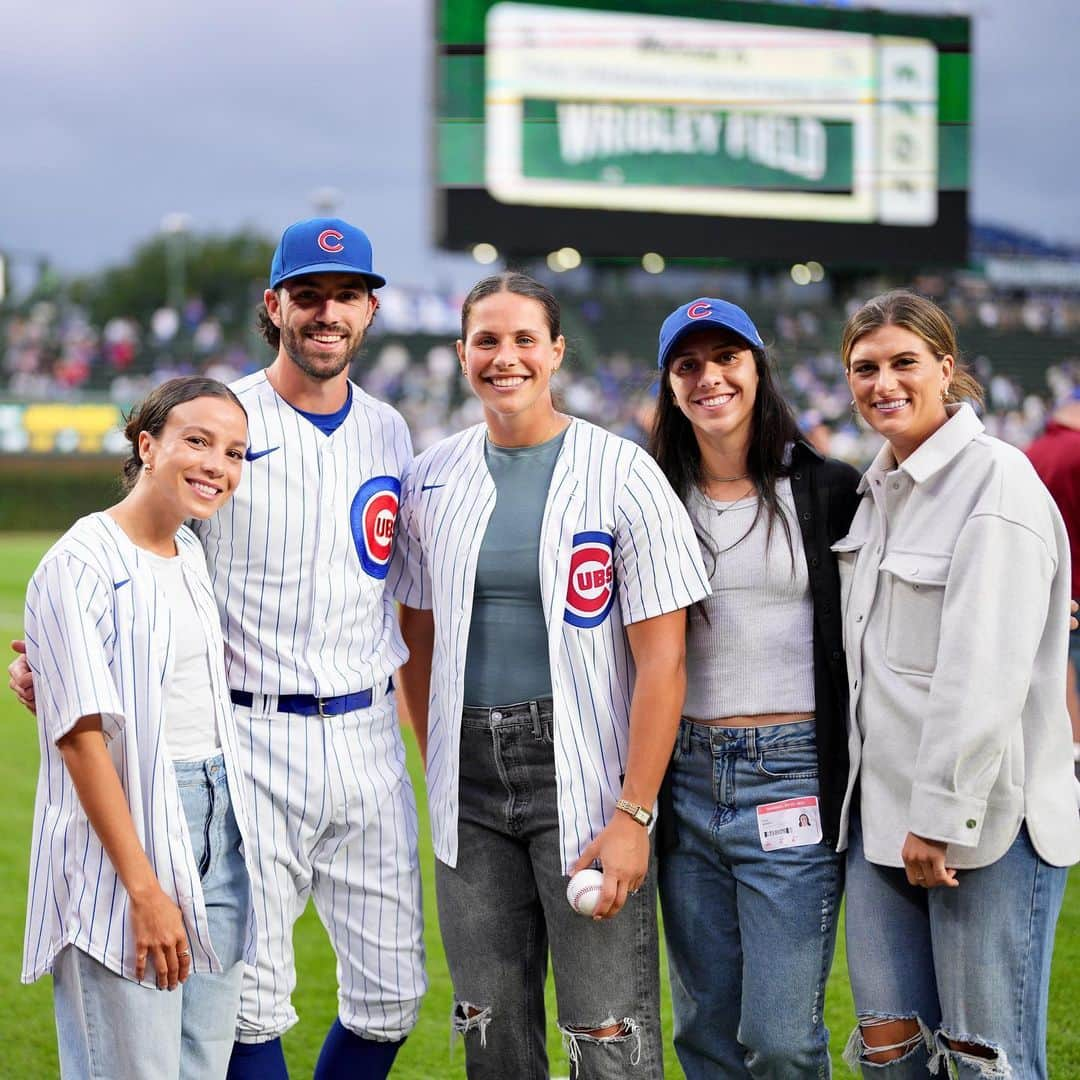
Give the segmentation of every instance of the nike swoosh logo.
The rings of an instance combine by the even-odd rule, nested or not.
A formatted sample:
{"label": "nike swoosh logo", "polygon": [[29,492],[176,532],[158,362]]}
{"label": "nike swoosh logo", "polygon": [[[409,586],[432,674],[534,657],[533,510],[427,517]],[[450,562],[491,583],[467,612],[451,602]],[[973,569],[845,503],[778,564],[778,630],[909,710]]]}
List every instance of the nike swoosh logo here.
{"label": "nike swoosh logo", "polygon": [[245,454],[245,459],[250,462],[253,462],[275,451],[281,447],[275,446],[264,450],[258,451],[254,451],[250,448],[248,448]]}
{"label": "nike swoosh logo", "polygon": [[439,488],[446,486],[446,483],[438,483],[436,484],[423,484],[421,488],[421,492]]}
{"label": "nike swoosh logo", "polygon": [[114,582],[114,590],[118,590],[129,582],[131,578],[126,578],[120,581]]}

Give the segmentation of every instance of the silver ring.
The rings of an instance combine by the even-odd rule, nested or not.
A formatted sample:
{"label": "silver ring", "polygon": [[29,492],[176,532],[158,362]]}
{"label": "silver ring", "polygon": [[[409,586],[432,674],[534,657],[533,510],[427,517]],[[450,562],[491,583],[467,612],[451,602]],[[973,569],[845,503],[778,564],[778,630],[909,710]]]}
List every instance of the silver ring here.
{"label": "silver ring", "polygon": [[177,956],[180,957],[185,957],[190,955],[190,950],[185,950],[183,951],[178,951]]}

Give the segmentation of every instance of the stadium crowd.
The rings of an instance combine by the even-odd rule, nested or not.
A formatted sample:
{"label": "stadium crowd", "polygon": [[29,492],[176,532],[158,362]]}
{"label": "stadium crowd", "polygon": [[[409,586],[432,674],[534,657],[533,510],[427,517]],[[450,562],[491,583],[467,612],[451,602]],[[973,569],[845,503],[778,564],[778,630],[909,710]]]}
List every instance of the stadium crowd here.
{"label": "stadium crowd", "polygon": [[[58,299],[40,300],[0,315],[0,397],[11,401],[108,400],[126,408],[168,378],[199,373],[228,383],[266,364],[265,348],[249,325],[224,320],[196,296],[178,312],[163,307],[146,324],[124,315],[94,326],[81,306]],[[967,358],[986,391],[985,424],[992,434],[1023,448],[1043,430],[1048,414],[1080,384],[1080,295],[1064,292],[997,290],[973,273],[919,279],[915,287],[939,298],[968,342],[975,338],[980,349]],[[398,408],[409,422],[418,450],[479,419],[478,406],[461,382],[453,350],[461,298],[450,292],[388,286],[383,290],[378,316],[354,377],[370,392]],[[640,297],[625,298],[622,304],[568,295],[569,320],[584,327],[583,335],[567,334],[575,376],[561,388],[568,410],[641,443],[648,427],[655,390],[649,358],[655,321],[650,310],[638,311]],[[861,466],[871,459],[879,441],[854,415],[837,348],[839,324],[861,301],[856,296],[844,306],[825,300],[813,306],[773,302],[772,315],[762,321],[802,428],[833,455]],[[605,348],[610,323],[621,323],[625,342],[627,315],[642,327],[629,346]]]}

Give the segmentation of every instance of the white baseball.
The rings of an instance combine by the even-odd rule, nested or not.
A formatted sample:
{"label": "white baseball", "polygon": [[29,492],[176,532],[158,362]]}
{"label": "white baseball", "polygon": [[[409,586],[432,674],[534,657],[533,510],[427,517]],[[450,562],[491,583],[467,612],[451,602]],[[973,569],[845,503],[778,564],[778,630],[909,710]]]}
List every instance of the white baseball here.
{"label": "white baseball", "polygon": [[567,887],[567,899],[571,907],[578,913],[585,916],[592,916],[599,901],[603,885],[603,874],[599,870],[588,868],[578,871],[570,880]]}

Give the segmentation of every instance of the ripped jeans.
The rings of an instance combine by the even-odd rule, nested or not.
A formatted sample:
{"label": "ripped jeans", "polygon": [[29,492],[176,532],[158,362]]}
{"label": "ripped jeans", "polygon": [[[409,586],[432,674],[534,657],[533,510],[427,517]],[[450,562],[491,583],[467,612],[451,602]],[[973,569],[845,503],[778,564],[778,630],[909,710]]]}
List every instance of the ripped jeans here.
{"label": "ripped jeans", "polygon": [[[440,927],[455,996],[452,1029],[463,1036],[469,1080],[545,1080],[548,1076],[544,987],[550,951],[558,1008],[558,1023],[571,1059],[571,1075],[582,1080],[663,1080],[659,1007],[658,939],[654,864],[645,883],[614,919],[597,922],[573,912],[566,899],[567,880],[561,864],[550,700],[490,709],[464,709],[460,746],[459,853],[455,869],[436,860],[436,885]],[[599,1039],[585,1033],[616,1026],[616,1034]]]}
{"label": "ripped jeans", "polygon": [[[959,888],[909,886],[903,869],[870,864],[864,857],[858,818],[854,814],[848,834],[846,929],[848,967],[857,1015],[864,1026],[896,1019],[918,1019],[921,1034],[895,1045],[903,1055],[884,1064],[867,1060],[859,1027],[853,1033],[844,1057],[852,1066],[861,1065],[863,1077],[893,1080],[924,1079],[929,1071],[947,1077],[951,1063],[960,1078],[1045,1080],[1047,1005],[1054,932],[1066,885],[1067,869],[1045,863],[1034,850],[1024,825],[1008,851],[994,863],[978,869],[958,871]],[[985,1047],[986,1057],[951,1049],[945,1039]]]}

